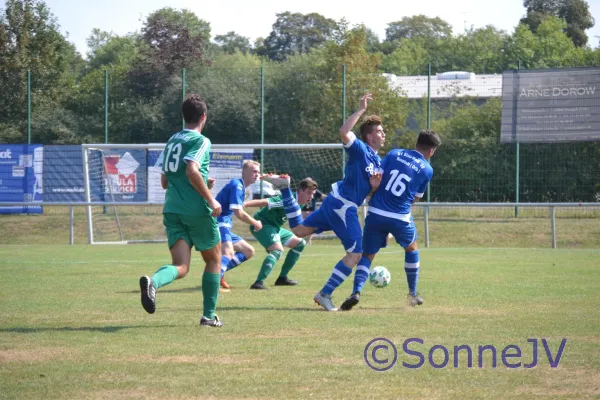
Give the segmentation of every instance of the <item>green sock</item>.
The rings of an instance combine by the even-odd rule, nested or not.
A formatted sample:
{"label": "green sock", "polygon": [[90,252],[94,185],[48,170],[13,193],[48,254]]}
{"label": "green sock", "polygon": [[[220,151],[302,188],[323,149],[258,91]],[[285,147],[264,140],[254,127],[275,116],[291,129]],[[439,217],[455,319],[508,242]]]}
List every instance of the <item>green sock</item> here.
{"label": "green sock", "polygon": [[303,251],[306,243],[303,239],[300,244],[299,244],[294,248],[289,250],[281,270],[280,277],[287,277],[288,274],[294,266],[298,260],[302,251]]}
{"label": "green sock", "polygon": [[156,289],[169,284],[175,280],[178,276],[178,272],[177,268],[173,265],[164,265],[156,271],[152,277],[153,283]]}
{"label": "green sock", "polygon": [[261,268],[257,277],[257,281],[264,281],[268,277],[272,270],[275,265],[281,256],[283,252],[280,250],[274,250],[269,252],[269,253],[264,260]]}
{"label": "green sock", "polygon": [[221,276],[220,273],[211,273],[204,271],[202,279],[203,305],[204,310],[203,312],[203,316],[209,319],[213,319],[215,315],[215,312],[218,299],[220,284],[220,280]]}

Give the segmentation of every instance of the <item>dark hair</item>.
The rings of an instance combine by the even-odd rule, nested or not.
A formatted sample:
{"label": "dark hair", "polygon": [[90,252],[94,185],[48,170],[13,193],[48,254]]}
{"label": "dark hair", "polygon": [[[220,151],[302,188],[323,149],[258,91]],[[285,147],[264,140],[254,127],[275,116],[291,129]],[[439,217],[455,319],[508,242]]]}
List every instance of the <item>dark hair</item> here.
{"label": "dark hair", "polygon": [[382,125],[382,121],[380,117],[375,115],[371,115],[366,117],[360,127],[360,136],[362,140],[366,142],[366,139],[367,135],[372,133],[374,129],[373,128],[377,126]]}
{"label": "dark hair", "polygon": [[189,124],[198,123],[203,115],[205,115],[207,111],[207,107],[205,102],[200,95],[196,94],[188,94],[184,100],[181,106],[181,111],[185,122]]}
{"label": "dark hair", "polygon": [[318,187],[318,183],[311,178],[309,177],[304,179],[299,182],[299,189],[302,190],[311,189],[316,190]]}
{"label": "dark hair", "polygon": [[435,149],[441,145],[441,140],[437,133],[432,130],[426,129],[420,132],[417,141],[416,147],[419,148],[428,150],[429,149]]}

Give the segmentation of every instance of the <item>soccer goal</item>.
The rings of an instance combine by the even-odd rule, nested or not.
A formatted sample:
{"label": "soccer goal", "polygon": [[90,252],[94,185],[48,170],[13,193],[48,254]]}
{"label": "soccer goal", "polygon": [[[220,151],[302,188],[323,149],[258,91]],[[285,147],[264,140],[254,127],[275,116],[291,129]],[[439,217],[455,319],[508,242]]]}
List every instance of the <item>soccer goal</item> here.
{"label": "soccer goal", "polygon": [[[82,149],[84,176],[84,186],[86,202],[95,204],[86,206],[89,244],[117,244],[167,242],[162,221],[162,208],[165,192],[161,186],[162,153],[166,144],[83,144]],[[261,163],[262,172],[287,173],[292,176],[292,189],[296,189],[299,181],[306,177],[310,177],[317,181],[321,191],[326,194],[330,192],[331,185],[342,178],[345,159],[342,144],[246,144],[226,145],[212,144],[209,176],[217,179],[212,191],[214,196],[230,179],[240,177],[243,160],[251,159]],[[258,182],[247,188],[246,198],[262,198],[280,194],[266,182]],[[251,238],[248,227],[234,217],[233,231],[242,237]],[[257,210],[247,209],[248,213],[252,214]],[[317,235],[320,239],[332,235]]]}

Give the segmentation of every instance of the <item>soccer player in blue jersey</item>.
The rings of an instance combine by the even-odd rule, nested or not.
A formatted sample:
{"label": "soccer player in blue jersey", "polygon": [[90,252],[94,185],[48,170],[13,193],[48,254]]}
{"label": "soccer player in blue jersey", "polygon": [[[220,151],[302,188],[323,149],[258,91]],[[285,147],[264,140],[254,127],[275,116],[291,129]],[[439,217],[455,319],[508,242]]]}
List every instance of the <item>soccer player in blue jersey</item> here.
{"label": "soccer player in blue jersey", "polygon": [[221,287],[225,289],[229,289],[229,285],[224,281],[223,277],[224,273],[238,266],[242,263],[253,257],[255,249],[242,238],[231,231],[232,225],[232,218],[234,214],[239,219],[243,222],[254,227],[255,231],[259,231],[262,227],[262,223],[251,216],[244,211],[245,189],[258,180],[260,173],[260,164],[251,160],[245,160],[242,169],[242,178],[233,179],[222,188],[216,197],[217,201],[222,205],[222,213],[217,219],[219,230],[221,237],[222,255],[221,264]]}
{"label": "soccer player in blue jersey", "polygon": [[382,179],[379,170],[381,160],[377,153],[385,141],[385,134],[379,116],[367,116],[360,127],[360,139],[351,131],[367,108],[368,101],[372,100],[372,95],[368,93],[360,99],[360,109],[349,117],[339,131],[348,159],[344,173],[344,179],[333,184],[331,192],[323,201],[321,207],[302,221],[301,211],[289,187],[290,181],[289,176],[275,175],[261,177],[281,189],[285,210],[290,227],[296,236],[305,237],[314,232],[319,233],[323,231],[333,230],[343,244],[346,254],[335,266],[330,277],[322,289],[314,297],[314,301],[328,311],[336,311],[331,298],[333,291],[349,276],[361,257],[362,251],[362,232],[357,213],[357,209],[371,192],[373,185],[378,185]]}
{"label": "soccer player in blue jersey", "polygon": [[[382,161],[383,177],[381,184],[370,200],[363,235],[363,256],[360,260],[355,274],[353,294],[345,300],[340,309],[346,311],[351,309],[360,301],[360,293],[367,278],[370,266],[377,252],[387,246],[387,238],[390,233],[405,250],[405,271],[409,290],[407,298],[410,306],[421,305],[423,300],[417,292],[417,285],[420,263],[417,242],[417,232],[411,213],[411,205],[422,197],[433,175],[433,170],[428,161],[441,143],[439,136],[431,130],[422,130],[418,137],[415,150],[395,149],[389,152]],[[366,274],[358,274],[361,270]]]}

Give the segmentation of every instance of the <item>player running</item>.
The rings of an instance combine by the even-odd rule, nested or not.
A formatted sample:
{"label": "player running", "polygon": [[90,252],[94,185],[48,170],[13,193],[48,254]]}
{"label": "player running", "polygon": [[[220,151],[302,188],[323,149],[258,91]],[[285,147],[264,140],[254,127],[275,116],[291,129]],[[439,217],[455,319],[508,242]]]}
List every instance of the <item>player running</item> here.
{"label": "player running", "polygon": [[163,153],[161,185],[166,191],[163,212],[163,224],[165,225],[172,262],[159,268],[152,277],[144,276],[139,279],[142,306],[150,315],[156,311],[156,290],[186,276],[189,270],[192,245],[200,252],[206,264],[202,279],[203,307],[203,314],[200,320],[200,326],[221,327],[223,324],[215,313],[219,293],[221,246],[218,226],[215,217],[221,213],[221,205],[213,197],[207,185],[209,168],[211,141],[200,133],[205,124],[207,116],[207,106],[198,94],[189,94],[183,102],[181,108],[185,124],[184,130],[171,136]]}

